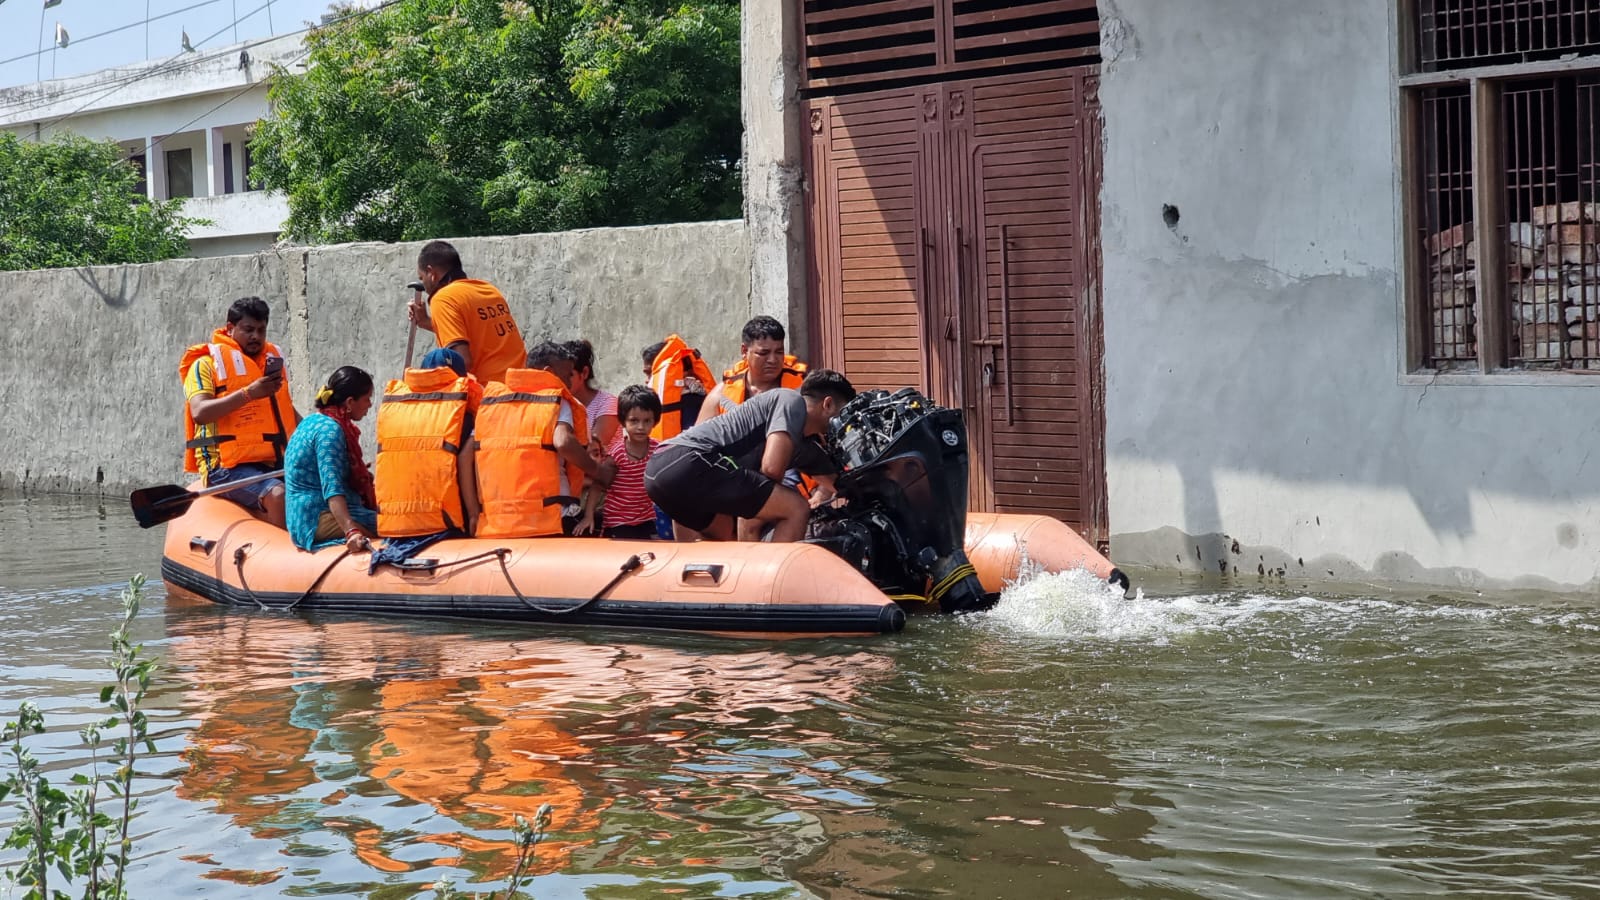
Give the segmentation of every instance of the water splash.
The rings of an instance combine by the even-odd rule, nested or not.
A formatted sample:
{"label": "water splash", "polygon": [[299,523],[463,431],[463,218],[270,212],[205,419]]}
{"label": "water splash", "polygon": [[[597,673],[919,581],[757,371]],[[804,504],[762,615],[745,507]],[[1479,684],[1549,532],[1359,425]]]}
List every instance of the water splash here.
{"label": "water splash", "polygon": [[1119,589],[1084,569],[1053,573],[1024,568],[1022,576],[1006,586],[995,609],[973,620],[1017,634],[1098,641],[1167,643],[1176,638],[1200,633],[1266,631],[1311,627],[1339,634],[1367,627],[1388,627],[1443,620],[1487,622],[1529,621],[1568,630],[1589,630],[1595,626],[1592,614],[1549,614],[1525,607],[1369,598],[1324,599],[1315,597],[1236,593],[1147,598],[1142,591],[1126,600]]}
{"label": "water splash", "polygon": [[1124,599],[1121,589],[1082,568],[1056,573],[1026,573],[1003,590],[997,607],[975,619],[1016,632],[1053,637],[1071,637],[1113,640],[1164,641],[1178,635],[1216,626],[1220,611],[1194,602],[1147,599],[1141,590],[1131,599]]}

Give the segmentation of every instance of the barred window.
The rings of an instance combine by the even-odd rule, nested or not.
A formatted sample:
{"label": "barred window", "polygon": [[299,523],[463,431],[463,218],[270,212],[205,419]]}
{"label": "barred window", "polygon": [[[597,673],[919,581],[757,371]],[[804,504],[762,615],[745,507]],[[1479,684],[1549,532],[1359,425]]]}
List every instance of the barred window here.
{"label": "barred window", "polygon": [[1487,374],[1536,371],[1600,373],[1600,77],[1600,0],[1407,0],[1401,4],[1402,41],[1401,84],[1406,245],[1407,365],[1412,372]]}

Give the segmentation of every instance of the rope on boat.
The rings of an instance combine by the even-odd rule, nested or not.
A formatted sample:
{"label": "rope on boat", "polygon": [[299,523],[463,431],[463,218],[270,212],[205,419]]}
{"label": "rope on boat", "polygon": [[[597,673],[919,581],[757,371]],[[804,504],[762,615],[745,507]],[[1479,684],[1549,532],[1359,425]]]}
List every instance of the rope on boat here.
{"label": "rope on boat", "polygon": [[617,575],[613,578],[592,597],[574,606],[560,609],[541,606],[521,593],[514,581],[507,562],[511,549],[501,548],[491,552],[497,557],[506,581],[519,600],[530,609],[549,615],[557,616],[573,614],[587,608],[601,599],[625,578],[655,558],[653,553],[648,552],[631,556],[623,562]]}
{"label": "rope on boat", "polygon": [[[592,597],[574,606],[560,609],[541,606],[523,594],[515,583],[508,565],[508,559],[512,552],[508,547],[493,550],[438,565],[437,568],[453,567],[491,557],[497,560],[508,585],[523,604],[536,611],[549,615],[569,615],[587,608],[601,599],[626,577],[653,560],[654,553],[633,554],[625,560],[616,575]],[[233,558],[242,588],[248,597],[264,611],[287,611],[294,608],[313,594],[338,564],[352,554],[348,547],[322,571],[307,589],[292,601],[283,605],[268,604],[255,594],[249,585],[244,569],[244,563],[251,544],[247,543],[235,549]]]}
{"label": "rope on boat", "polygon": [[288,604],[275,606],[264,602],[255,594],[248,584],[244,570],[246,551],[251,545],[247,543],[234,550],[234,561],[241,585],[247,596],[265,611],[289,611],[312,595],[337,565],[352,554],[348,547],[326,567],[305,591]]}

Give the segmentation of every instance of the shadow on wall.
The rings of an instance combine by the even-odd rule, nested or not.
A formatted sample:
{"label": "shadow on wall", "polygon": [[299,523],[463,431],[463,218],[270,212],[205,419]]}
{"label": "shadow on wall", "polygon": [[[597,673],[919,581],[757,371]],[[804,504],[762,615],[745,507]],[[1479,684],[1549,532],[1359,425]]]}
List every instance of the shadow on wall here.
{"label": "shadow on wall", "polygon": [[[131,267],[84,267],[69,270],[107,306],[120,309],[131,305],[133,297],[129,290],[129,284]],[[136,287],[138,280],[136,276],[133,280]],[[115,288],[110,287],[114,282]]]}
{"label": "shadow on wall", "polygon": [[[1169,463],[1182,481],[1182,529],[1192,535],[1209,535],[1199,551],[1204,569],[1237,553],[1224,532],[1218,481],[1223,472],[1296,483],[1306,489],[1305,525],[1322,528],[1320,503],[1349,512],[1352,497],[1340,491],[1375,487],[1405,490],[1422,521],[1441,539],[1464,540],[1479,534],[1473,498],[1500,495],[1564,505],[1600,493],[1595,481],[1584,477],[1590,451],[1600,437],[1600,419],[1579,413],[1600,398],[1591,388],[1399,385],[1396,284],[1392,273],[1293,279],[1258,261],[1197,258],[1185,250],[1176,262],[1122,262],[1107,280],[1108,448],[1113,461]],[[1262,504],[1282,503],[1278,494],[1261,496]],[[1562,544],[1576,545],[1575,527]],[[1392,515],[1392,511],[1371,509],[1372,517]]]}

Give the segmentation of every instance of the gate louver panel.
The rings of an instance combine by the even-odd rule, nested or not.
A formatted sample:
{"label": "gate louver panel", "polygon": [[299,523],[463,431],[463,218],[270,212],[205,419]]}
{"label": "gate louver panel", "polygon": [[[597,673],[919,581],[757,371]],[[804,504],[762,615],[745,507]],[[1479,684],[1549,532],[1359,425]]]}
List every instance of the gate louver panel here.
{"label": "gate louver panel", "polygon": [[806,73],[810,83],[846,83],[886,79],[927,70],[938,65],[938,41],[935,18],[935,0],[893,0],[865,3],[834,0],[809,0],[805,4],[805,41]]}
{"label": "gate louver panel", "polygon": [[936,76],[979,72],[995,72],[1049,62],[1092,62],[1099,56],[1098,13],[1093,0],[820,0],[804,0],[804,71],[807,87],[813,93],[930,79]]}

